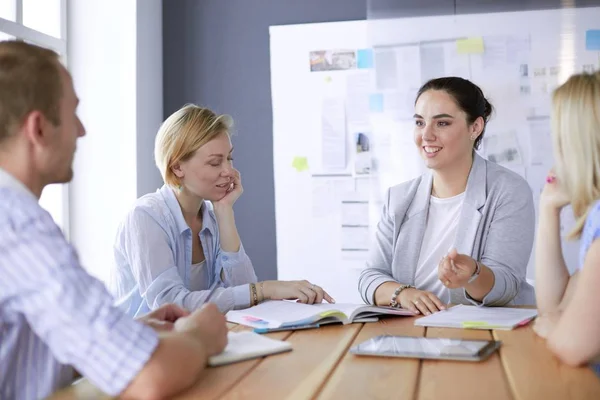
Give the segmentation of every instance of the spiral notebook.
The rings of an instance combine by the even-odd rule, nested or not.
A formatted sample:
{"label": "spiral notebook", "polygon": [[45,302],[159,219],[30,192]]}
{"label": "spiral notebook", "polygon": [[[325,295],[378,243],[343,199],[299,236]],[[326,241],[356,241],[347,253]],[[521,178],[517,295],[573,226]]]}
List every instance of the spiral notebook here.
{"label": "spiral notebook", "polygon": [[248,331],[243,332],[228,332],[228,343],[224,351],[217,355],[210,357],[209,362],[209,366],[218,366],[256,358],[279,353],[292,350],[292,345],[288,342],[273,339]]}

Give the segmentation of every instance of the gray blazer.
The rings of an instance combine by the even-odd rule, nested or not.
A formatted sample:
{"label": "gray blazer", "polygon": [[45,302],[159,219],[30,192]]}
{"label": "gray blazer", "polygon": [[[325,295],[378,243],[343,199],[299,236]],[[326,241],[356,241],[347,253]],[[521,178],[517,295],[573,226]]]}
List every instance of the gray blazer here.
{"label": "gray blazer", "polygon": [[[465,197],[460,216],[454,245],[459,253],[470,255],[491,269],[495,277],[494,286],[481,303],[475,301],[468,296],[463,288],[450,290],[452,304],[480,304],[490,306],[502,306],[512,304],[535,304],[534,290],[525,280],[527,266],[533,245],[535,225],[535,215],[532,192],[526,181],[516,173],[484,159],[474,153],[474,161],[468,179]],[[383,282],[396,281],[405,284],[414,284],[415,272],[426,227],[433,174],[429,171],[420,177],[393,187],[388,190],[381,219],[377,227],[375,240],[366,267],[359,277],[358,288],[364,301],[374,305],[374,292]]]}

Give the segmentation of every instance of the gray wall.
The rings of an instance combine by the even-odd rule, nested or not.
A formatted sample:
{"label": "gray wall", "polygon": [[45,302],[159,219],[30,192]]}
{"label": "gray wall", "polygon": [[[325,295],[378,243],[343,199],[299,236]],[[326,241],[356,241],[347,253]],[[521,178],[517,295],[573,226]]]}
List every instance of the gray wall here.
{"label": "gray wall", "polygon": [[163,120],[163,80],[162,23],[162,0],[137,0],[136,5],[136,110],[137,189],[137,198],[162,186],[162,179],[159,172],[154,163],[154,139],[157,131]]}
{"label": "gray wall", "polygon": [[478,0],[367,0],[367,19],[412,17],[440,15],[506,12],[551,9],[574,6],[579,7],[587,7],[600,5],[600,0]]}
{"label": "gray wall", "polygon": [[237,225],[246,250],[253,261],[259,279],[275,279],[277,275],[273,169],[272,124],[270,80],[269,41],[268,27],[274,25],[366,19],[367,0],[163,0],[164,116],[168,116],[186,102],[201,104],[218,112],[232,115],[236,124],[237,135],[232,139],[235,147],[234,164],[241,172],[245,192],[235,206]]}

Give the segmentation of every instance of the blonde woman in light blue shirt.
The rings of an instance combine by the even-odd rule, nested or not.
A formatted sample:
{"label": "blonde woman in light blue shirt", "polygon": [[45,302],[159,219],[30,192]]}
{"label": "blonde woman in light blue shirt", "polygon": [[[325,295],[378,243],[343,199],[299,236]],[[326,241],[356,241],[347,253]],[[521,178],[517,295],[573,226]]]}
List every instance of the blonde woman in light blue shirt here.
{"label": "blonde woman in light blue shirt", "polygon": [[108,286],[118,300],[117,304],[132,316],[142,315],[167,303],[174,303],[192,311],[205,304],[211,288],[218,287],[210,299],[223,311],[248,307],[269,299],[296,299],[300,302],[309,304],[334,301],[321,287],[307,281],[266,281],[258,283],[253,266],[241,242],[235,223],[233,205],[243,192],[240,174],[232,165],[233,148],[230,140],[231,118],[194,105],[187,105],[167,118],[159,130],[155,144],[155,160],[165,183],[162,188],[139,199],[119,227],[114,248],[115,261]]}

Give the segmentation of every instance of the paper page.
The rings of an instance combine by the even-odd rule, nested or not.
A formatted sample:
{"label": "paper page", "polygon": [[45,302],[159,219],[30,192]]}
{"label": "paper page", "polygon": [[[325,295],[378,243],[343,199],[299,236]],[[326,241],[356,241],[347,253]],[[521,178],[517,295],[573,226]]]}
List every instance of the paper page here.
{"label": "paper page", "polygon": [[369,223],[369,205],[368,201],[342,201],[342,226],[357,226],[368,227]]}
{"label": "paper page", "polygon": [[478,307],[474,306],[458,305],[444,311],[437,312],[429,316],[418,319],[414,324],[418,326],[429,326],[448,327],[467,328],[490,329],[511,329],[523,321],[531,319],[537,315],[537,310],[496,307]]}
{"label": "paper page", "polygon": [[536,165],[553,164],[552,159],[553,153],[551,133],[550,119],[546,117],[529,119],[529,133],[531,153],[531,164]]}
{"label": "paper page", "polygon": [[288,301],[266,301],[256,306],[243,310],[237,310],[229,311],[226,316],[227,321],[258,328],[276,328],[288,325],[304,324],[317,321],[319,319],[319,315],[323,310],[317,307],[300,303]]}
{"label": "paper page", "polygon": [[396,89],[398,86],[398,75],[396,52],[393,50],[376,50],[375,55],[376,85],[378,90]]}
{"label": "paper page", "polygon": [[430,58],[430,54],[423,55],[421,47],[417,45],[399,47],[396,51],[398,81],[399,87],[403,90],[412,89],[410,88],[418,89],[425,80],[422,75],[422,66],[424,61],[428,61]]}
{"label": "paper page", "polygon": [[522,159],[520,147],[518,144],[515,133],[511,131],[512,132],[499,133],[488,137],[484,137],[484,147],[488,160],[505,166],[512,165],[522,165]]}
{"label": "paper page", "polygon": [[322,144],[322,168],[326,171],[338,171],[346,169],[346,137],[345,110],[344,101],[337,98],[328,98],[323,101],[321,118],[322,124],[321,140]]}
{"label": "paper page", "polygon": [[341,238],[341,242],[342,250],[368,250],[371,238],[368,226],[364,227],[360,226],[342,226]]}
{"label": "paper page", "polygon": [[284,351],[291,350],[291,343],[273,339],[251,332],[228,332],[228,344],[223,352],[217,355],[210,357],[209,361],[209,365],[214,366],[221,365],[277,353]]}
{"label": "paper page", "polygon": [[359,304],[339,303],[333,304],[323,303],[319,304],[313,305],[313,307],[326,311],[334,310],[338,310],[344,313],[349,318],[356,313],[361,311],[365,311],[365,316],[374,315],[386,314],[395,315],[415,315],[408,310],[402,309],[397,309],[385,308],[363,304]]}
{"label": "paper page", "polygon": [[439,45],[422,46],[420,50],[421,70],[421,74],[420,79],[416,82],[425,82],[431,79],[440,77],[445,75],[445,65],[444,46],[437,44]]}
{"label": "paper page", "polygon": [[486,69],[494,69],[505,68],[507,64],[507,36],[486,36],[484,40],[483,67]]}
{"label": "paper page", "polygon": [[354,74],[348,76],[346,82],[346,111],[347,119],[349,124],[359,124],[364,125],[369,123],[369,96],[371,89],[371,74],[368,72],[364,72],[360,73]]}
{"label": "paper page", "polygon": [[335,186],[335,181],[323,178],[319,178],[315,179],[312,179],[312,217],[319,218],[327,217],[338,211],[339,207],[339,201],[336,197]]}

